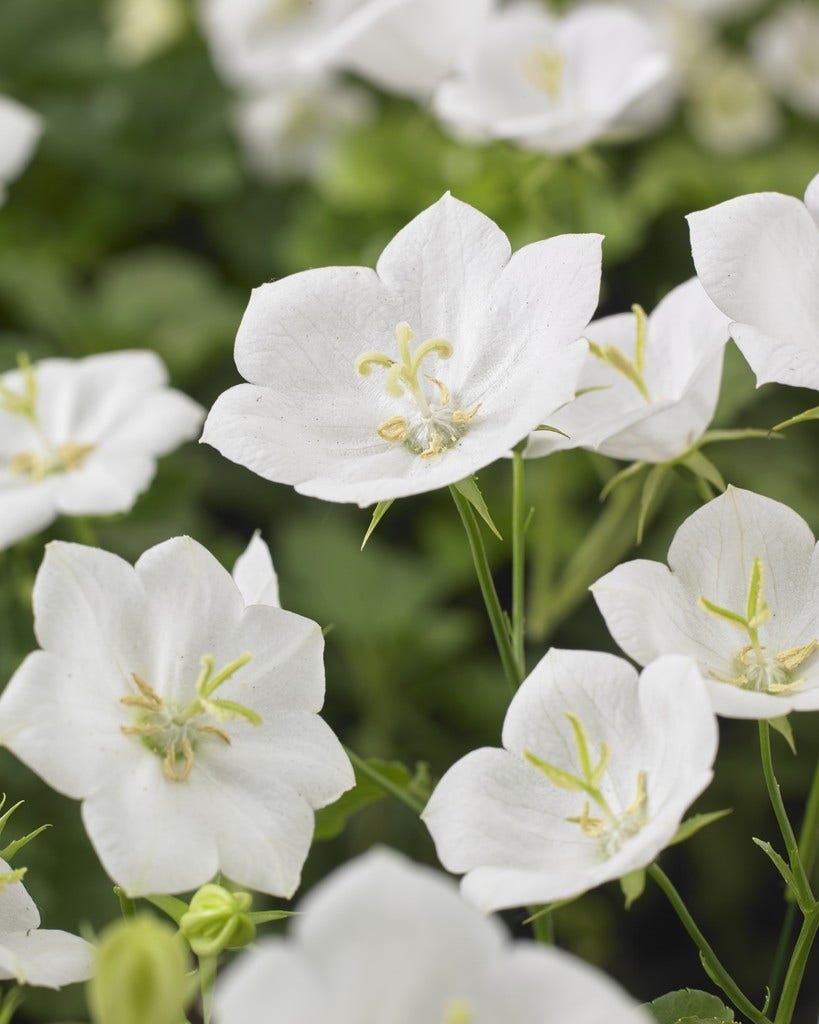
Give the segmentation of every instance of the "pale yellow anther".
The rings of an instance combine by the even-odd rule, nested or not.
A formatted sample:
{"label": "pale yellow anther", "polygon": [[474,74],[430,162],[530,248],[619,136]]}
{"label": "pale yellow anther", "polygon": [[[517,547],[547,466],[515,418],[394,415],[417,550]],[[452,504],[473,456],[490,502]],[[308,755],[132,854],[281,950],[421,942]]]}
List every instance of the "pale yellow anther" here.
{"label": "pale yellow anther", "polygon": [[566,818],[567,822],[577,824],[580,828],[583,834],[591,838],[600,838],[606,833],[606,824],[603,819],[590,816],[590,803],[585,802],[580,815]]}
{"label": "pale yellow anther", "polygon": [[68,472],[81,468],[86,458],[94,449],[94,445],[81,445],[74,442],[51,448],[45,452],[25,451],[18,453],[10,460],[9,469],[12,474],[27,477],[36,481],[41,481],[53,473]]}
{"label": "pale yellow anther", "polygon": [[477,414],[480,408],[480,402],[469,411],[457,410],[452,413],[452,422],[458,424],[465,424],[471,421]]}
{"label": "pale yellow anther", "polygon": [[558,49],[548,49],[541,47],[536,47],[528,52],[521,62],[520,69],[527,81],[554,102],[559,99],[563,88],[565,65],[565,56]]}
{"label": "pale yellow anther", "polygon": [[626,809],[625,813],[627,816],[644,814],[647,801],[646,774],[644,770],[639,770],[637,777],[637,785],[636,794],[632,802]]}
{"label": "pale yellow anther", "polygon": [[439,392],[440,400],[442,406],[446,406],[449,405],[451,396],[449,389],[443,382],[436,378],[426,375],[426,379],[436,386]]}
{"label": "pale yellow anther", "polygon": [[447,1005],[444,1017],[442,1024],[471,1024],[474,1018],[472,1008],[468,1001],[461,999],[457,999]]}
{"label": "pale yellow anther", "polygon": [[794,671],[800,667],[819,647],[819,641],[813,640],[807,644],[780,652],[776,656],[776,661],[780,664],[788,671]]}
{"label": "pale yellow anther", "polygon": [[403,442],[406,438],[408,434],[408,424],[406,418],[399,416],[395,416],[383,422],[377,427],[376,432],[381,439],[390,443],[396,443]]}
{"label": "pale yellow anther", "polygon": [[437,456],[441,452],[442,448],[443,438],[439,433],[432,431],[429,437],[429,444],[427,448],[419,454],[422,459],[431,459]]}
{"label": "pale yellow anther", "polygon": [[232,741],[229,735],[223,730],[215,726],[206,724],[195,725],[197,731],[211,735],[215,735],[228,745],[232,745]]}

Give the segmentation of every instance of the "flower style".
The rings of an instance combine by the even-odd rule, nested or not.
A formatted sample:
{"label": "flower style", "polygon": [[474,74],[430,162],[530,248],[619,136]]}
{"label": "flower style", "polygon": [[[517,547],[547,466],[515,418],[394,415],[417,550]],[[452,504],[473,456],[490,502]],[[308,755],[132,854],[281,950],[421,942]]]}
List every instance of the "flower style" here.
{"label": "flower style", "polygon": [[291,1024],[383,1024],[477,1024],[484,1022],[563,1024],[650,1024],[646,1012],[598,970],[565,952],[523,941],[511,942],[500,922],[485,918],[461,900],[451,880],[386,850],[373,850],[334,872],[304,899],[287,939],[266,939],[231,965],[216,984],[215,1017],[218,1024],[257,1024],[263,1008],[266,1017]]}
{"label": "flower style", "polygon": [[201,21],[221,73],[238,85],[258,91],[290,83],[300,75],[340,70],[353,71],[387,91],[424,99],[452,69],[459,49],[476,33],[480,24],[496,4],[496,0],[349,0],[200,0]]}
{"label": "flower style", "polygon": [[26,869],[12,870],[8,863],[0,858],[0,979],[41,987],[57,988],[88,979],[93,971],[93,947],[83,939],[60,930],[40,929],[40,914],[21,881]]}
{"label": "flower style", "polygon": [[597,301],[600,271],[600,235],[564,235],[526,246],[511,257],[508,238],[479,211],[447,195],[401,230],[382,253],[376,271],[357,267],[333,267],[302,272],[255,290],[240,327],[235,351],[238,369],[248,381],[219,396],[206,421],[203,441],[267,479],[294,485],[302,494],[363,505],[432,490],[459,481],[503,455],[573,396],[587,346],[580,339]]}
{"label": "flower style", "polygon": [[811,119],[819,119],[819,10],[806,4],[791,3],[781,7],[756,29],[751,39],[752,51],[758,65],[774,90],[798,112]]}
{"label": "flower style", "polygon": [[331,803],[354,782],[352,769],[340,743],[318,714],[324,697],[321,629],[312,621],[263,603],[248,606],[235,582],[206,549],[189,538],[174,538],[147,551],[134,567],[104,550],[57,542],[49,545],[34,590],[35,632],[42,648],[27,657],[0,698],[0,740],[57,791],[80,801],[87,832],[108,874],[133,896],[195,889],[220,871],[239,884],[270,894],[289,896],[296,890],[313,831],[313,809]]}
{"label": "flower style", "polygon": [[727,491],[695,512],[680,526],[668,551],[668,566],[644,559],[624,563],[597,581],[591,588],[609,630],[620,647],[639,664],[647,664],[662,654],[677,653],[695,658],[706,681],[715,712],[734,718],[775,718],[796,710],[819,710],[819,607],[816,596],[819,579],[819,564],[814,537],[805,521],[787,506],[751,492],[729,487]]}
{"label": "flower style", "polygon": [[772,381],[819,390],[819,174],[808,187],[804,204],[795,198],[776,193],[759,193],[739,197],[688,216],[694,260],[700,281],[713,301],[733,321],[730,333],[756,375],[758,385]]}
{"label": "flower style", "polygon": [[631,314],[617,314],[592,323],[588,328],[589,354],[579,385],[579,396],[553,416],[548,423],[568,436],[542,431],[531,434],[526,451],[527,457],[538,457],[559,449],[587,447],[619,459],[659,462],[674,459],[688,450],[702,435],[711,420],[719,394],[723,351],[729,335],[728,319],[716,309],[695,277],[671,291],[649,317],[637,304]]}
{"label": "flower style", "polygon": [[5,186],[19,174],[28,161],[39,138],[42,129],[41,120],[34,112],[8,97],[0,95],[0,205],[5,200]]}
{"label": "flower style", "polygon": [[159,358],[151,352],[132,351],[92,356],[81,360],[47,359],[33,366],[22,360],[19,369],[0,375],[0,550],[46,527],[59,515],[111,514],[131,510],[139,494],[148,487],[156,471],[156,459],[195,436],[204,416],[201,407],[183,394],[167,387],[167,373]]}
{"label": "flower style", "polygon": [[449,871],[463,874],[463,896],[485,912],[569,898],[649,864],[673,837],[688,806],[710,783],[717,746],[716,720],[695,663],[687,658],[665,657],[652,664],[640,675],[625,660],[603,653],[551,649],[524,682],[510,704],[503,728],[503,749],[485,748],[469,753],[444,774],[422,815],[435,843],[440,860]]}
{"label": "flower style", "polygon": [[671,59],[666,43],[650,21],[623,7],[594,4],[577,10],[560,19],[552,18],[539,4],[519,3],[488,19],[474,45],[464,50],[456,74],[438,89],[433,103],[440,117],[458,133],[469,137],[507,139],[530,149],[554,153],[573,152],[616,130],[621,120],[628,120],[629,110],[662,85],[671,72]]}

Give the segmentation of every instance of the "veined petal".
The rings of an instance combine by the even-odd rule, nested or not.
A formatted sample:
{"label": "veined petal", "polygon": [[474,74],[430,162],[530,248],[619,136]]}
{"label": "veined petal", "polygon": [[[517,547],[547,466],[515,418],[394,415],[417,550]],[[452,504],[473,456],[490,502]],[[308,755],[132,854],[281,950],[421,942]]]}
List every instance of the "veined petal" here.
{"label": "veined petal", "polygon": [[261,603],[280,608],[277,575],[274,568],[269,548],[257,530],[253,535],[245,550],[236,561],[232,574],[246,604]]}
{"label": "veined petal", "polygon": [[5,933],[0,936],[0,979],[16,979],[19,983],[56,989],[88,979],[94,973],[94,948],[82,938],[60,930],[46,929],[20,932]]}
{"label": "veined petal", "polygon": [[0,484],[0,550],[4,550],[21,540],[46,528],[57,516],[55,502],[53,481],[46,480],[41,482],[6,485]]}
{"label": "veined petal", "polygon": [[[36,906],[20,880],[4,888],[0,893],[0,934],[8,932],[28,931],[38,928],[40,924],[40,916]],[[12,870],[10,865],[0,858],[0,873],[5,874]]]}
{"label": "veined petal", "polygon": [[303,952],[282,939],[265,938],[251,948],[219,975],[214,1001],[215,1020],[223,1024],[258,1024],[259,1006],[264,1006],[272,1018],[299,1024],[324,1024],[339,1007],[331,1005],[322,979]]}

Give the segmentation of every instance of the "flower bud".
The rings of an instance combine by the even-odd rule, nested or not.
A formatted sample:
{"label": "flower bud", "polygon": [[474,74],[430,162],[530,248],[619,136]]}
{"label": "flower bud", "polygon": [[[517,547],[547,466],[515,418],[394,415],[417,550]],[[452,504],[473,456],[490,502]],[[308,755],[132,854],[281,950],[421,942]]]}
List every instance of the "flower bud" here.
{"label": "flower bud", "polygon": [[250,916],[251,894],[244,892],[231,892],[218,884],[208,883],[201,887],[192,898],[189,909],[180,919],[180,930],[197,956],[216,956],[227,948],[240,948],[250,943],[255,935],[255,926]]}
{"label": "flower bud", "polygon": [[147,914],[140,914],[111,924],[103,933],[97,950],[96,973],[89,983],[87,991],[89,1007],[94,1024],[177,1024],[184,1018],[184,1010],[192,990],[187,974],[190,966],[184,942],[171,926]]}

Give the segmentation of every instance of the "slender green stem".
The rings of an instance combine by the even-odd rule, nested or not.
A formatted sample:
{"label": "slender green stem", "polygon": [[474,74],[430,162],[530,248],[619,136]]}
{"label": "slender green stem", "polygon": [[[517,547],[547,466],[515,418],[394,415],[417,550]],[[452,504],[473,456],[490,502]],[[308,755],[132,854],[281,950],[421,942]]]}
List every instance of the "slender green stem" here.
{"label": "slender green stem", "polygon": [[550,912],[534,917],[532,923],[533,935],[536,942],[549,945],[553,945],[555,941],[553,914]]}
{"label": "slender green stem", "polygon": [[216,979],[218,958],[214,956],[199,957],[199,969],[203,1024],[210,1024],[212,1015],[213,991]]}
{"label": "slender green stem", "polygon": [[525,542],[526,526],[524,462],[523,453],[516,448],[513,452],[512,536],[512,632],[514,653],[517,663],[519,678],[524,678],[526,674],[525,649]]}
{"label": "slender green stem", "polygon": [[451,486],[450,491],[466,532],[476,572],[505,675],[512,691],[516,690],[522,679],[519,673],[509,629],[496,591],[479,526],[470,504],[455,488]]}
{"label": "slender green stem", "polygon": [[759,724],[760,748],[763,771],[770,800],[787,851],[789,863],[796,887],[795,895],[801,907],[812,907],[815,902],[807,875],[800,854],[798,844],[787,814],[773,767],[770,738],[770,728],[767,721],[761,720]]}
{"label": "slender green stem", "polygon": [[425,804],[411,793],[397,785],[349,748],[345,747],[346,752],[356,771],[370,780],[383,790],[400,801],[417,815],[420,815],[424,808]]}
{"label": "slender green stem", "polygon": [[663,870],[655,863],[648,868],[648,873],[663,891],[680,919],[684,927],[698,948],[707,972],[714,982],[719,985],[738,1010],[756,1024],[771,1024],[762,1011],[756,1008],[744,994],[717,956],[694,921],[681,896]]}
{"label": "slender green stem", "polygon": [[791,898],[787,905],[782,927],[776,949],[767,987],[771,1005],[775,1005],[776,1001],[779,997],[780,989],[788,960],[788,954],[797,917],[797,904],[788,890]]}
{"label": "slender green stem", "polygon": [[790,962],[783,987],[782,996],[778,1005],[774,1024],[790,1024],[801,985],[808,958],[814,942],[819,925],[819,907],[815,907],[811,912],[806,915]]}

